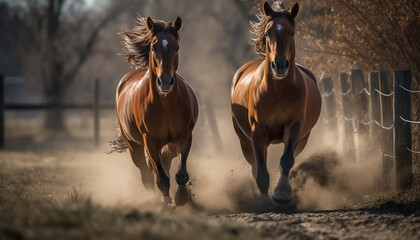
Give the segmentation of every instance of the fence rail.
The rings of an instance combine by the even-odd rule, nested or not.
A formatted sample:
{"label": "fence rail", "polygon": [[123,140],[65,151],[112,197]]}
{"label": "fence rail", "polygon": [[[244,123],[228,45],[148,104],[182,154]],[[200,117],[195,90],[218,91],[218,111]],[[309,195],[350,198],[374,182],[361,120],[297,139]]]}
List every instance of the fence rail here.
{"label": "fence rail", "polygon": [[[3,108],[5,109],[3,110],[49,110],[58,108],[63,109],[92,109],[96,107],[95,104],[49,104],[42,103],[38,104],[4,104]],[[115,104],[101,104],[97,107],[102,108],[106,108],[110,109],[111,108],[115,108]]]}
{"label": "fence rail", "polygon": [[99,104],[99,98],[100,90],[99,79],[94,79],[92,82],[92,103],[76,104],[70,104],[62,103],[64,104],[41,103],[23,103],[25,104],[5,103],[4,100],[4,76],[0,74],[0,149],[5,149],[5,130],[4,113],[6,110],[11,111],[18,111],[25,110],[32,111],[60,109],[76,109],[80,110],[84,109],[88,110],[92,110],[94,128],[93,133],[94,143],[96,147],[99,146],[100,136],[100,120],[99,115],[101,109],[111,109],[115,108],[115,104]]}
{"label": "fence rail", "polygon": [[[384,183],[388,188],[395,188],[399,191],[411,188],[412,184],[412,154],[420,154],[420,151],[413,149],[411,139],[412,124],[420,124],[420,121],[411,118],[411,94],[419,94],[420,90],[411,90],[411,72],[396,70],[394,74],[394,85],[388,72],[372,72],[368,74],[369,80],[365,81],[363,71],[359,69],[346,73],[339,73],[339,88],[334,87],[332,78],[322,78],[319,83],[320,89],[324,104],[322,121],[331,128],[340,118],[344,133],[343,147],[347,152],[356,157],[355,138],[368,138],[372,142],[380,142],[382,156]],[[341,106],[336,106],[337,97],[341,99]]]}
{"label": "fence rail", "polygon": [[[92,99],[90,103],[72,104],[62,103],[64,104],[40,103],[26,103],[24,104],[4,103],[4,77],[0,73],[0,149],[5,149],[5,124],[4,122],[5,118],[4,111],[46,111],[56,109],[62,109],[91,110],[93,118],[93,136],[95,147],[99,146],[100,138],[100,111],[104,109],[115,109],[115,104],[102,104],[99,102],[100,92],[100,83],[99,79],[94,79],[92,82]],[[222,140],[218,126],[214,107],[212,101],[209,99],[201,99],[197,92],[198,99],[199,97],[200,110],[205,110],[200,114],[204,116],[205,123],[211,131],[209,132],[212,139],[216,151],[223,151],[223,147]]]}

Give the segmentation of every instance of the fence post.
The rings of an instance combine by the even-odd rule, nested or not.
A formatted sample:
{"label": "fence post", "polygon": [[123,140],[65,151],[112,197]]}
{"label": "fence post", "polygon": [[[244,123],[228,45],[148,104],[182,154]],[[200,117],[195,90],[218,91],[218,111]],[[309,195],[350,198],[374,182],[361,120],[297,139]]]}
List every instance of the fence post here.
{"label": "fence post", "polygon": [[4,149],[5,145],[5,130],[4,119],[5,115],[4,112],[4,77],[1,73],[0,75],[0,149]]}
{"label": "fence post", "polygon": [[336,129],[337,127],[336,112],[336,102],[335,98],[333,82],[331,77],[326,77],[328,78],[323,78],[321,81],[321,85],[323,102],[324,114],[325,114],[326,122],[332,129]]}
{"label": "fence post", "polygon": [[366,118],[368,110],[368,95],[366,91],[365,82],[364,80],[363,69],[351,70],[351,76],[350,76],[353,88],[354,94],[354,103],[357,108],[353,110],[355,110],[356,114],[355,118],[355,122],[354,122],[356,130],[358,134],[364,135],[368,133],[368,125],[362,122],[367,122]]}
{"label": "fence post", "polygon": [[98,147],[99,145],[100,133],[99,134],[100,125],[99,114],[100,110],[99,101],[99,79],[95,78],[93,82],[93,103],[92,108],[93,106],[94,124],[94,141],[95,147]]}
{"label": "fence post", "polygon": [[371,137],[375,140],[373,141],[377,142],[378,138],[376,134],[380,132],[380,127],[375,123],[380,123],[381,121],[381,115],[380,108],[381,110],[380,101],[380,96],[378,92],[376,91],[380,89],[379,84],[379,73],[377,72],[370,72],[369,77],[369,85],[370,99],[371,119],[372,123],[371,124]]}
{"label": "fence post", "polygon": [[401,71],[397,70],[395,73],[394,96],[394,119],[395,129],[394,133],[395,143],[395,163],[396,185],[397,191],[409,190],[411,188],[413,179],[412,170],[412,154],[407,148],[411,149],[411,123],[403,120],[411,120],[411,93],[403,89],[403,88],[411,90],[411,71]]}
{"label": "fence post", "polygon": [[[380,125],[381,121],[381,113],[380,94],[376,91],[380,90],[379,81],[379,72],[370,72],[369,77],[370,104],[371,114],[371,133],[372,145],[374,150],[378,150],[379,145],[380,147],[381,140],[380,136],[382,129]],[[383,158],[382,159],[382,178],[383,190],[388,190],[391,185],[391,180],[388,174],[386,174],[390,171],[391,167],[387,165]],[[381,153],[382,157],[383,157],[382,151]]]}
{"label": "fence post", "polygon": [[356,160],[355,153],[354,133],[353,130],[353,104],[351,100],[351,96],[352,88],[351,84],[349,82],[348,73],[340,73],[339,78],[342,98],[343,110],[343,114],[344,130],[343,149],[345,149],[344,154],[352,157],[354,161]]}
{"label": "fence post", "polygon": [[383,126],[381,131],[382,149],[384,185],[384,189],[395,189],[394,153],[393,138],[393,106],[391,94],[392,94],[391,90],[392,82],[388,71],[381,71],[379,75],[379,81],[380,92],[384,94],[380,96],[381,108],[381,125]]}

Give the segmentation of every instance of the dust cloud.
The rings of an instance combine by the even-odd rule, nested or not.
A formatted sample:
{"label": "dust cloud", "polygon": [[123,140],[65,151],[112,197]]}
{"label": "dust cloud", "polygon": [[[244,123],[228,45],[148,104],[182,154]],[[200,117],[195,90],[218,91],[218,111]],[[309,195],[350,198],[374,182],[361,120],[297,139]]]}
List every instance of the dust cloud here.
{"label": "dust cloud", "polygon": [[[381,185],[382,180],[381,169],[382,164],[380,152],[372,146],[368,149],[358,145],[357,157],[347,154],[348,151],[342,149],[343,143],[337,140],[337,134],[328,132],[326,127],[320,123],[314,129],[305,150],[296,158],[295,165],[290,176],[292,186],[294,190],[294,199],[291,204],[280,205],[269,199],[261,197],[251,173],[251,168],[242,156],[238,141],[234,133],[223,144],[230,150],[216,155],[209,160],[198,163],[194,171],[199,178],[194,186],[198,201],[202,201],[207,209],[231,212],[243,212],[287,211],[292,209],[305,210],[328,210],[352,206],[363,201],[382,190]],[[280,176],[280,170],[279,163],[283,148],[282,144],[278,145],[270,145],[268,153],[268,168],[270,176],[269,196],[273,193],[273,189]],[[230,121],[227,125],[231,125]]]}
{"label": "dust cloud", "polygon": [[[293,203],[281,205],[261,196],[252,175],[250,166],[244,159],[236,136],[233,129],[228,105],[223,108],[215,108],[215,113],[218,117],[217,122],[220,134],[221,148],[210,135],[208,128],[204,123],[205,113],[203,113],[194,132],[193,143],[187,166],[190,176],[190,185],[192,204],[183,208],[199,210],[211,213],[264,212],[270,211],[279,212],[285,212],[295,210],[326,210],[350,207],[363,201],[381,190],[381,157],[378,150],[369,142],[364,143],[358,138],[360,142],[355,144],[359,150],[353,156],[342,148],[344,139],[339,133],[332,131],[320,121],[314,128],[304,151],[297,157],[290,176],[291,182],[294,192]],[[141,182],[140,172],[132,162],[128,153],[121,153],[105,154],[107,148],[104,144],[102,152],[92,153],[86,153],[76,157],[76,160],[68,163],[74,170],[75,180],[80,191],[95,202],[105,206],[124,205],[131,205],[149,209],[165,209],[161,194],[157,188],[154,193],[145,190]],[[270,176],[269,197],[280,176],[279,162],[282,152],[283,145],[270,145],[268,152],[268,168]],[[177,187],[174,177],[178,167],[178,158],[172,161],[171,174],[171,196],[173,197]]]}
{"label": "dust cloud", "polygon": [[343,136],[335,132],[330,131],[328,126],[319,123],[318,127],[315,128],[306,149],[301,156],[298,156],[298,163],[291,173],[291,183],[294,189],[297,200],[297,208],[301,210],[327,210],[353,206],[365,200],[371,196],[378,193],[383,189],[381,185],[382,181],[382,159],[377,147],[374,143],[364,139],[369,139],[365,136],[361,137],[356,137],[356,149],[349,150]]}

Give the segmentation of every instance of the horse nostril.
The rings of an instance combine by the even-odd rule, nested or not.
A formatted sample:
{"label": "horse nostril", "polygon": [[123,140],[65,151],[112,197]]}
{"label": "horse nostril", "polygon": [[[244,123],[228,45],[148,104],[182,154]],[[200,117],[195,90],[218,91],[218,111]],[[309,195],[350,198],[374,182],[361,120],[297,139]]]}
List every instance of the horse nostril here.
{"label": "horse nostril", "polygon": [[285,60],[284,65],[284,69],[288,69],[289,65],[289,61],[287,60]]}
{"label": "horse nostril", "polygon": [[272,69],[275,70],[277,69],[277,66],[274,60],[271,64]]}
{"label": "horse nostril", "polygon": [[158,84],[161,88],[162,86],[162,81],[160,77],[158,79]]}
{"label": "horse nostril", "polygon": [[174,77],[171,77],[170,83],[171,87],[175,82],[175,81]]}

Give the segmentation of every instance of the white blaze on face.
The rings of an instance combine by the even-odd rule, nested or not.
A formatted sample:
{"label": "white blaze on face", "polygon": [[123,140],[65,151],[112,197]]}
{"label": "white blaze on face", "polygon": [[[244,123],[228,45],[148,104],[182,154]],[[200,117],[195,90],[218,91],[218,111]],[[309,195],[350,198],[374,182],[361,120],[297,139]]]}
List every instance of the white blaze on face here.
{"label": "white blaze on face", "polygon": [[277,24],[276,27],[277,30],[280,31],[284,28],[283,27],[281,24]]}
{"label": "white blaze on face", "polygon": [[163,39],[162,42],[163,48],[166,49],[167,49],[168,43],[169,42],[165,39]]}

